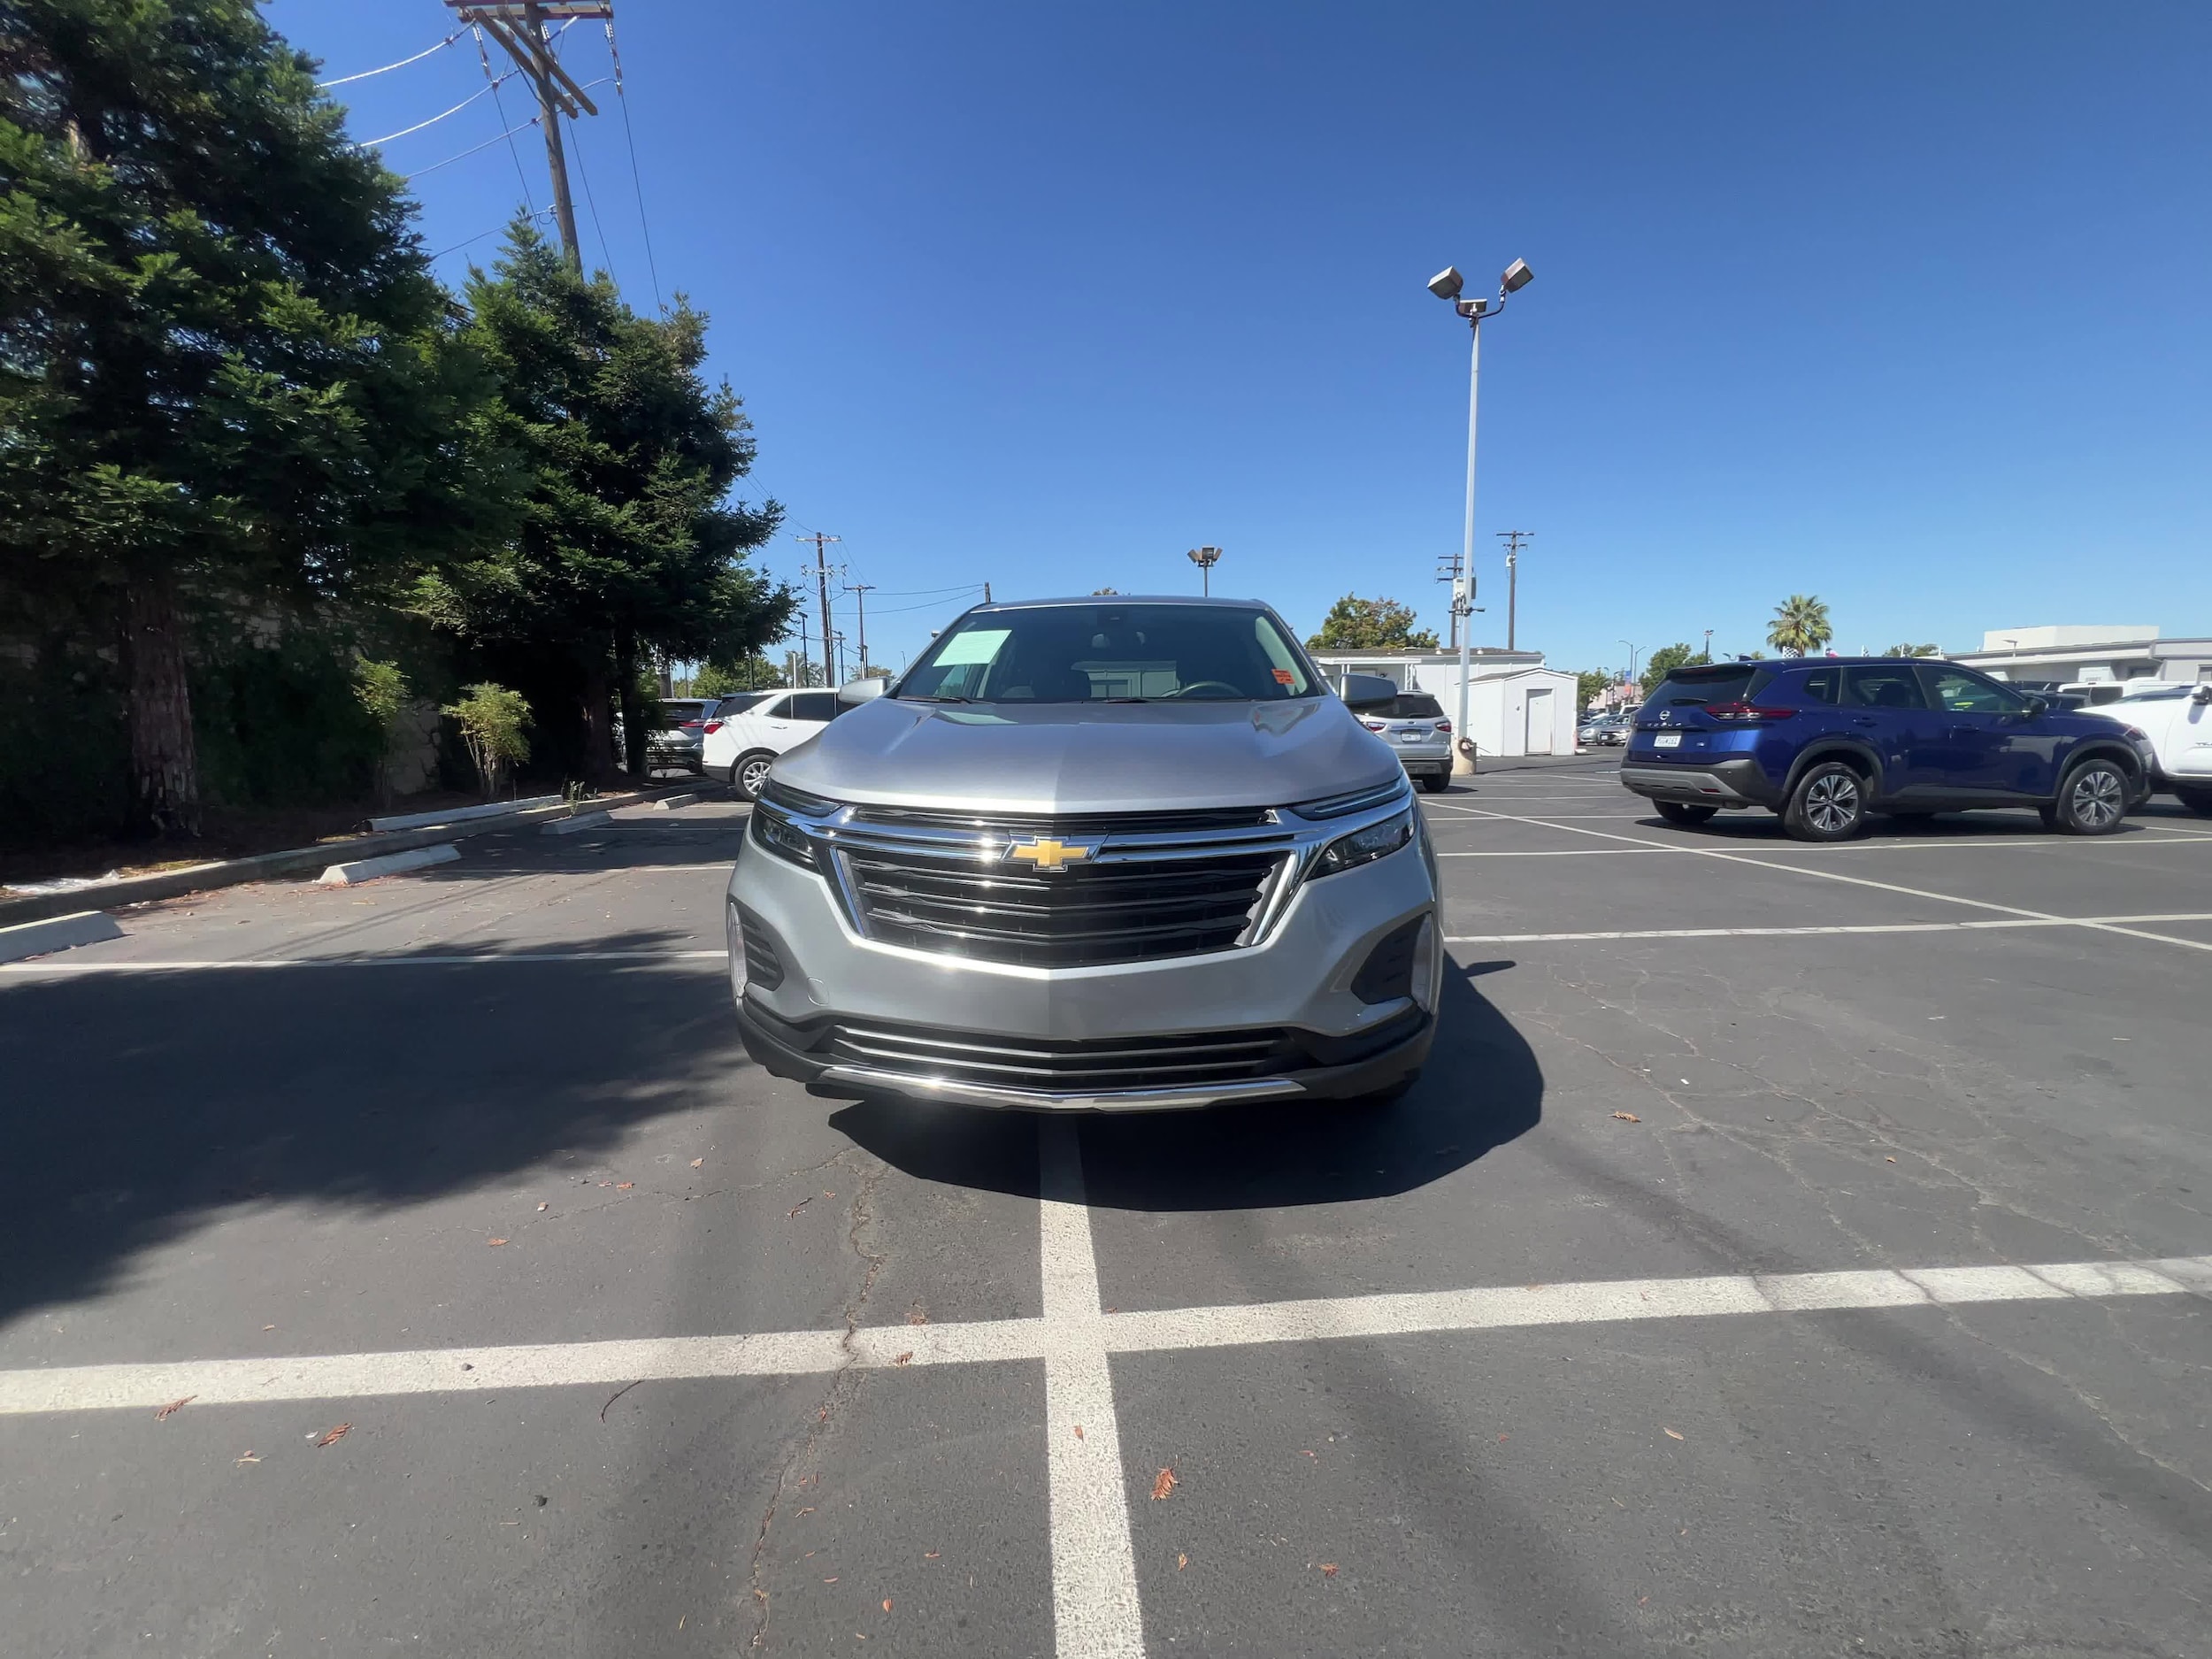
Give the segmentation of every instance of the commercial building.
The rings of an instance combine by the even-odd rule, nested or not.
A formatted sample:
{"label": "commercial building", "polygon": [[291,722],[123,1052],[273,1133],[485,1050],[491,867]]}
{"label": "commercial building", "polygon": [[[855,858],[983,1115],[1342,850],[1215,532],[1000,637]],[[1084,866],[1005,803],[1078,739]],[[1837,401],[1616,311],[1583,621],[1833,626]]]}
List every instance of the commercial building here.
{"label": "commercial building", "polygon": [[[1478,649],[1471,653],[1468,679],[1468,731],[1482,757],[1575,753],[1578,681],[1575,674],[1546,667],[1542,653]],[[1402,688],[1435,696],[1448,716],[1456,719],[1460,681],[1456,653],[1399,651],[1338,652],[1317,651],[1311,655],[1333,681],[1349,672],[1388,678]]]}
{"label": "commercial building", "polygon": [[2108,683],[2146,678],[2184,682],[2212,681],[2212,637],[2165,640],[2155,626],[2062,625],[1986,631],[1981,650],[1953,654],[1953,659],[2008,680],[2045,684]]}

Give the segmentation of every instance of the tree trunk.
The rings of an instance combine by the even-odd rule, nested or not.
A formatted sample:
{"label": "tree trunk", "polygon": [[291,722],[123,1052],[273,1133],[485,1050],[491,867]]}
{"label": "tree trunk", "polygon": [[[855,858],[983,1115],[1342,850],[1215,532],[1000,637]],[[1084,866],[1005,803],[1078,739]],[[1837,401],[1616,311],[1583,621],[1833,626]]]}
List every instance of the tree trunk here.
{"label": "tree trunk", "polygon": [[622,713],[625,753],[618,758],[632,780],[641,782],[647,780],[646,750],[649,735],[645,729],[645,714],[638,692],[639,664],[635,636],[626,629],[617,634],[616,652],[617,691]]}
{"label": "tree trunk", "polygon": [[165,570],[157,574],[142,574],[128,583],[124,596],[124,650],[127,691],[126,718],[131,767],[131,830],[159,837],[175,833],[197,836],[200,827],[197,772],[187,665],[174,579]]}
{"label": "tree trunk", "polygon": [[611,692],[603,652],[595,649],[588,655],[583,667],[581,696],[585,741],[584,769],[585,781],[596,785],[611,781],[617,771],[611,718]]}

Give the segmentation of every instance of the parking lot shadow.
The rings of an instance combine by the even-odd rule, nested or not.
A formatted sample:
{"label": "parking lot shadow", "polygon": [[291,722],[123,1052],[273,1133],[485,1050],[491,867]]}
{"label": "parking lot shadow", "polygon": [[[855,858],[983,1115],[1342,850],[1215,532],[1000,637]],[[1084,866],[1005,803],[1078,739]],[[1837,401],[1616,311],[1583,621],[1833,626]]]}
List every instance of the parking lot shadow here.
{"label": "parking lot shadow", "polygon": [[[1459,965],[1448,961],[1436,1046],[1420,1079],[1403,1098],[1382,1109],[1327,1102],[1263,1103],[1193,1112],[1087,1116],[1080,1122],[1088,1201],[1092,1205],[1145,1211],[1213,1210],[1294,1206],[1375,1198],[1413,1190],[1458,1170],[1533,1128],[1540,1118],[1544,1079],[1532,1048],[1474,983],[1481,976],[1512,967],[1507,961]],[[872,1099],[839,1110],[829,1121],[864,1148],[918,1179],[1037,1195],[1033,1121],[1021,1115]]]}
{"label": "parking lot shadow", "polygon": [[[480,956],[488,966],[419,964],[389,951],[373,963],[25,979],[0,988],[0,1074],[9,1085],[0,1113],[16,1178],[0,1225],[0,1320],[29,1308],[91,1296],[111,1285],[140,1254],[235,1209],[309,1201],[366,1210],[419,1203],[527,1168],[558,1152],[589,1156],[620,1145],[638,1124],[689,1109],[743,1064],[722,974],[620,962],[502,962],[527,951],[443,942],[411,955]],[[661,953],[697,942],[664,929],[633,929],[594,939],[595,950]]]}

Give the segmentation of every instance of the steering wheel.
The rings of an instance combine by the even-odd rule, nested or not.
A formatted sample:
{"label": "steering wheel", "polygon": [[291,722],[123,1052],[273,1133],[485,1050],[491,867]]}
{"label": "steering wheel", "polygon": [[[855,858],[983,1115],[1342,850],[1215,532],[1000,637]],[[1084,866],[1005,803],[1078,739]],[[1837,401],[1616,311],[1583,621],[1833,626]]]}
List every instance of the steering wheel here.
{"label": "steering wheel", "polygon": [[1183,686],[1171,695],[1171,699],[1181,699],[1199,691],[1211,688],[1228,693],[1233,698],[1243,698],[1246,694],[1239,687],[1217,680],[1205,680]]}

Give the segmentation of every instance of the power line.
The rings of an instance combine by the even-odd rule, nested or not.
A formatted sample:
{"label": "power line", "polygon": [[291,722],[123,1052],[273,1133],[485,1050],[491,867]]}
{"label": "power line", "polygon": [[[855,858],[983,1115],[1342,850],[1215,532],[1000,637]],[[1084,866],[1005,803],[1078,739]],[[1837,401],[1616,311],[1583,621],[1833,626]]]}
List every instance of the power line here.
{"label": "power line", "polygon": [[[480,90],[439,114],[408,127],[378,138],[358,142],[357,148],[375,147],[419,131],[443,120],[472,104],[489,91],[495,90],[498,82],[495,81],[491,87]],[[502,75],[501,81],[510,77]]]}
{"label": "power line", "polygon": [[626,143],[633,173],[634,188],[657,308],[664,313],[667,309],[662,298],[641,187],[641,180],[613,19],[611,14],[604,24],[614,73],[613,77],[622,113]]}
{"label": "power line", "polygon": [[596,236],[601,242],[603,261],[611,278],[614,279],[618,292],[620,286],[603,227],[597,213],[582,150],[580,128],[573,134],[575,159],[579,179],[581,182]]}
{"label": "power line", "polygon": [[585,16],[609,16],[609,0],[549,0],[566,21],[548,34],[548,0],[447,0],[465,22],[474,26],[500,45],[536,91],[553,194],[554,213],[565,254],[572,267],[580,268],[582,261],[569,188],[560,115],[598,114],[597,107],[561,64],[551,49],[573,22]]}
{"label": "power line", "polygon": [[421,60],[453,44],[466,31],[457,30],[441,42],[410,57],[369,71],[317,83],[318,89],[326,89],[373,77]]}
{"label": "power line", "polygon": [[503,102],[497,96],[498,79],[494,76],[484,43],[482,29],[479,27],[473,30],[482,68],[488,82],[493,88],[495,106],[503,127],[506,128],[506,134],[526,208],[530,209],[534,220],[535,211],[527,183],[526,175],[520,162],[518,148],[513,143],[513,134],[518,128],[506,125],[503,110]]}
{"label": "power line", "polygon": [[411,180],[472,156],[504,140],[511,140],[515,133],[536,127],[539,118],[534,117],[529,119],[465,150],[403,176]]}

